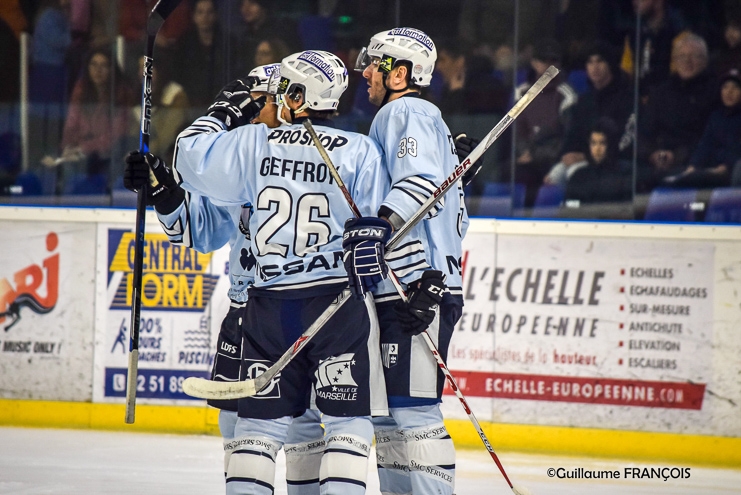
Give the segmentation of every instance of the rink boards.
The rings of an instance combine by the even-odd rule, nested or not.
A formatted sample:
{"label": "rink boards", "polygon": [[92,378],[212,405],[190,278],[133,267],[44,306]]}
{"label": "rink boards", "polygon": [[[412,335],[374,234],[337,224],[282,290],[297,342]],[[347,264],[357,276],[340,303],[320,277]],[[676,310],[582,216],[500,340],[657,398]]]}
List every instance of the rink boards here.
{"label": "rink boards", "polygon": [[[448,365],[496,449],[563,452],[636,458],[666,458],[705,463],[741,466],[741,375],[741,334],[741,228],[732,226],[560,221],[530,221],[474,219],[464,243],[463,269],[465,309],[451,343]],[[0,212],[0,328],[0,424],[124,429],[123,408],[127,359],[134,216],[131,210],[1,207]],[[150,212],[146,235],[137,417],[133,428],[152,431],[217,432],[216,413],[182,394],[181,383],[186,376],[206,376],[213,360],[219,325],[228,305],[228,249],[205,255],[169,243]],[[459,446],[481,443],[458,400],[447,389],[443,407],[451,432]]]}

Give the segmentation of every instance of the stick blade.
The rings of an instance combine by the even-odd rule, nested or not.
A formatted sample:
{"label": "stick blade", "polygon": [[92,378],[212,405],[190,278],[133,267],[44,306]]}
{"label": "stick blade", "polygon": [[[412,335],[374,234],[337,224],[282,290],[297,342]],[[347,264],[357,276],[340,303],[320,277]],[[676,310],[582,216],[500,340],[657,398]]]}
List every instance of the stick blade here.
{"label": "stick blade", "polygon": [[253,396],[257,393],[255,385],[255,380],[249,380],[234,382],[219,382],[196,377],[189,377],[182,382],[183,392],[192,397],[203,399],[222,400],[236,399]]}
{"label": "stick blade", "polygon": [[512,490],[515,495],[532,495],[532,492],[526,488],[521,486],[513,485]]}
{"label": "stick blade", "polygon": [[179,5],[181,0],[159,0],[155,5],[150,13],[147,25],[147,32],[149,36],[155,36],[166,19],[175,9]]}

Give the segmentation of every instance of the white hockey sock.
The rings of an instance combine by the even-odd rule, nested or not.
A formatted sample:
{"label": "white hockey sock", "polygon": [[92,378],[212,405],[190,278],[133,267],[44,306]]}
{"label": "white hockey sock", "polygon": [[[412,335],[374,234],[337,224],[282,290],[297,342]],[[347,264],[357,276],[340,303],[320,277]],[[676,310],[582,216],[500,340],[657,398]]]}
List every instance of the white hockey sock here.
{"label": "white hockey sock", "polygon": [[325,442],[323,438],[312,441],[293,444],[285,444],[284,447],[286,458],[286,473],[287,491],[288,495],[310,495],[319,493],[319,477],[321,462],[325,449]]}
{"label": "white hockey sock", "polygon": [[225,444],[225,451],[231,451],[227,468],[226,485],[226,495],[242,495],[246,494],[265,495],[272,495],[274,491],[275,465],[276,456],[281,446],[272,439],[262,436],[243,436]]}
{"label": "white hockey sock", "polygon": [[227,470],[230,456],[233,451],[232,445],[234,437],[234,431],[237,420],[237,412],[222,410],[219,413],[219,426],[220,432],[224,440],[223,442],[224,446],[224,470],[225,478]]}
{"label": "white hockey sock", "polygon": [[368,458],[371,450],[372,426],[369,417],[340,418],[323,415],[326,434],[326,449],[321,461],[320,476],[320,494],[325,495],[365,495],[366,482],[368,467]]}
{"label": "white hockey sock", "polygon": [[455,451],[453,443],[443,423],[423,427],[405,430],[404,433],[409,461],[410,475],[413,493],[425,494],[430,493],[445,495],[453,493],[455,474]]}
{"label": "white hockey sock", "polygon": [[405,439],[402,433],[398,428],[390,429],[380,429],[375,429],[377,468],[382,495],[408,495],[412,493]]}

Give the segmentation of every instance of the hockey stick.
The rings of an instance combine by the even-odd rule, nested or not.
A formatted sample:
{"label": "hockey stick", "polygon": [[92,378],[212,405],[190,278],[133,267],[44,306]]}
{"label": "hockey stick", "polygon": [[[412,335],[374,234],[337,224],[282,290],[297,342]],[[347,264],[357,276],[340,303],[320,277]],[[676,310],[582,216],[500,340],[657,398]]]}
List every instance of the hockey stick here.
{"label": "hockey stick", "polygon": [[[137,192],[137,196],[135,242],[130,335],[130,341],[126,395],[126,406],[125,423],[132,424],[135,420],[136,393],[138,372],[139,339],[142,281],[144,238],[145,227],[147,190],[149,186],[146,182]],[[152,105],[152,75],[154,44],[158,32],[166,19],[179,4],[181,0],[159,0],[152,9],[147,22],[147,41],[144,58],[140,135],[140,150],[143,154],[149,152],[150,120]]]}
{"label": "hockey stick", "polygon": [[[522,495],[524,491],[513,486],[500,461],[486,435],[454,378],[440,354],[428,331],[424,330],[420,334],[431,352],[439,368],[443,373],[458,398],[484,445],[510,487],[516,495]],[[350,193],[347,189],[332,161],[317,135],[310,120],[306,119],[303,123],[328,168],[330,174],[342,192],[354,214],[358,217],[362,216]],[[401,299],[406,302],[407,296],[396,274],[389,267],[389,276]]]}
{"label": "hockey stick", "polygon": [[[318,320],[305,331],[292,347],[288,349],[278,361],[262,374],[256,378],[237,382],[218,382],[196,377],[189,377],[183,381],[183,391],[188,395],[196,398],[221,400],[242,398],[254,395],[270,383],[275,376],[288,364],[295,354],[293,347],[300,346],[296,351],[300,350],[339,308],[349,296],[349,290],[345,290],[336,303],[329,306],[319,319],[323,320],[320,325]],[[420,207],[419,211],[412,215],[411,219],[395,233],[387,244],[387,251],[398,244],[401,240],[422,218],[432,207],[439,197],[443,195],[484,152],[501,134],[542,89],[558,72],[554,67],[550,67],[546,72],[536,83],[489,133],[485,142],[483,141],[473,150],[469,156],[445,181],[442,186],[437,189],[432,197]],[[261,379],[262,387],[257,388],[257,379]],[[541,84],[545,76],[550,73],[549,77]],[[471,156],[476,158],[470,161]]]}

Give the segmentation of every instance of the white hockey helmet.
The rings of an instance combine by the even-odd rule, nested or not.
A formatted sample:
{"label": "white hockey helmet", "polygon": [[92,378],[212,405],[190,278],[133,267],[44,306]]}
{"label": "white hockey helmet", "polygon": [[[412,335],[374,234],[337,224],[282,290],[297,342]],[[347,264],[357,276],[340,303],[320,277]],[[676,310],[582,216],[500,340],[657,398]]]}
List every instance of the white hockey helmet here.
{"label": "white hockey helmet", "polygon": [[396,28],[384,31],[372,36],[368,47],[361,50],[356,63],[355,70],[362,71],[371,63],[374,57],[380,59],[379,70],[386,73],[390,72],[399,61],[408,61],[412,64],[410,77],[413,84],[422,87],[429,86],[437,56],[437,50],[432,40],[422,31],[412,28]]}
{"label": "white hockey helmet", "polygon": [[290,55],[281,61],[279,74],[280,78],[277,89],[277,93],[281,99],[285,97],[292,97],[299,92],[304,96],[304,105],[294,112],[299,113],[307,108],[317,111],[332,111],[337,109],[340,97],[348,87],[348,72],[342,60],[335,55],[326,51],[308,50]]}
{"label": "white hockey helmet", "polygon": [[280,64],[276,63],[277,64],[271,64],[255,67],[248,75],[258,79],[258,83],[250,90],[254,92],[264,92],[272,94],[275,94],[273,90],[269,87],[269,81],[274,72],[279,72]]}

